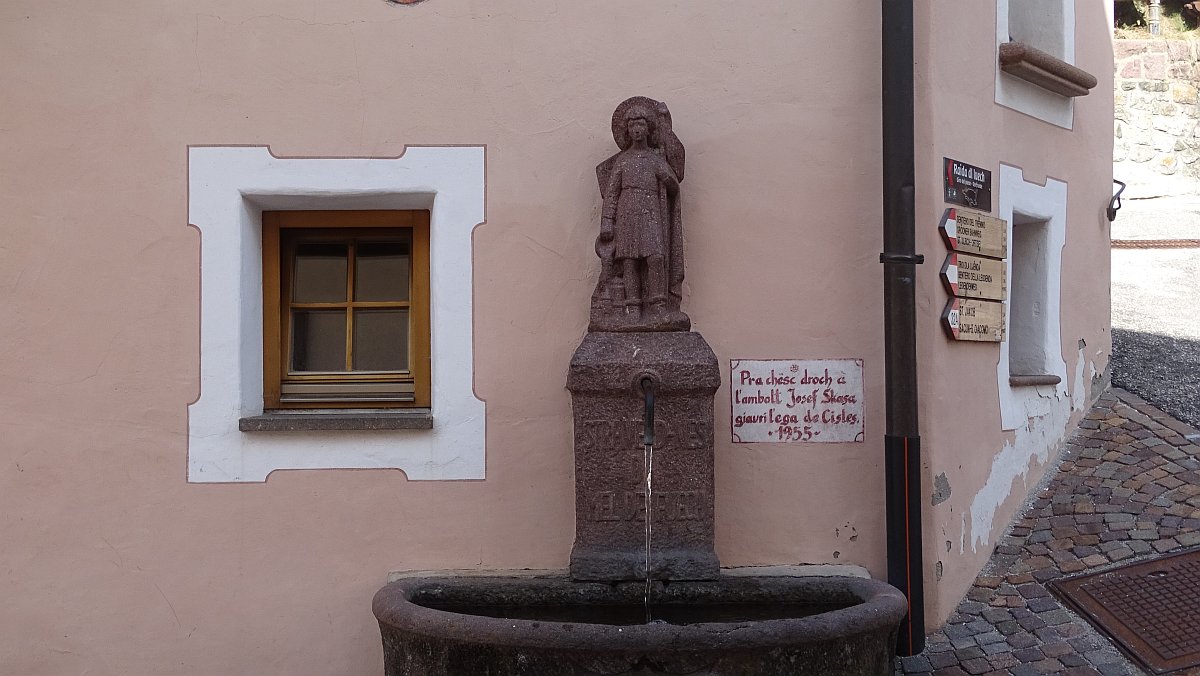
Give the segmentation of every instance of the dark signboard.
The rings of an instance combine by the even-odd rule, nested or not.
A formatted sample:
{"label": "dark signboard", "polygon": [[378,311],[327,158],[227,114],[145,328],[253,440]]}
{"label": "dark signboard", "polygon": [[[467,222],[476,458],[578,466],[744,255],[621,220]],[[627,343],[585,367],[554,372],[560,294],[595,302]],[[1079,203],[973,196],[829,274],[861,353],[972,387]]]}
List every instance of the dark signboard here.
{"label": "dark signboard", "polygon": [[956,204],[987,212],[992,211],[992,175],[991,171],[948,158],[944,158],[944,180],[945,202]]}

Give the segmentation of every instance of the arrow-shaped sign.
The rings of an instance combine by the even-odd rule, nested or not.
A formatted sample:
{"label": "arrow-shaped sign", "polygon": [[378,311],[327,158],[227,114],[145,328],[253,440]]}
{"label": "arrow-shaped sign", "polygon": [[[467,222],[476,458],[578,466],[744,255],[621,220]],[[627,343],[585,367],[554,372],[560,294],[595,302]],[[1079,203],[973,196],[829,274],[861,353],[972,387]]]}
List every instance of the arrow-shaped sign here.
{"label": "arrow-shaped sign", "polygon": [[953,298],[949,301],[942,316],[944,328],[952,339],[965,341],[988,342],[1002,342],[1004,338],[1005,303],[981,300]]}
{"label": "arrow-shaped sign", "polygon": [[1006,279],[1007,267],[1004,261],[957,253],[948,254],[941,271],[941,278],[949,293],[954,296],[966,298],[979,298],[995,300],[1005,300],[1007,292]]}
{"label": "arrow-shaped sign", "polygon": [[1008,225],[1005,220],[978,213],[950,207],[945,212],[939,225],[939,229],[947,246],[951,250],[997,258],[1007,258]]}

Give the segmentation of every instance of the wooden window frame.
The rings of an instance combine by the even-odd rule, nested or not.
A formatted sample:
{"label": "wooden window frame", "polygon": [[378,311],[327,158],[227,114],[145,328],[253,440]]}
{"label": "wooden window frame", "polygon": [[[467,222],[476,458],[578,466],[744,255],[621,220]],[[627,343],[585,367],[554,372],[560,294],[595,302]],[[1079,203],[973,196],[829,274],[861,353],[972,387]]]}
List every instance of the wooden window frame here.
{"label": "wooden window frame", "polygon": [[[429,212],[425,210],[344,210],[340,211],[264,211],[262,215],[263,291],[264,409],[361,409],[430,408],[431,388],[429,252]],[[289,294],[292,270],[283,267],[285,231],[307,231],[312,232],[312,238],[343,238],[372,231],[409,230],[411,238],[410,256],[409,329],[409,370],[390,373],[297,375],[289,372],[290,343]],[[334,382],[347,384],[398,381],[413,384],[413,401],[393,401],[358,398],[351,401],[323,400],[285,401],[282,391],[284,383]]]}

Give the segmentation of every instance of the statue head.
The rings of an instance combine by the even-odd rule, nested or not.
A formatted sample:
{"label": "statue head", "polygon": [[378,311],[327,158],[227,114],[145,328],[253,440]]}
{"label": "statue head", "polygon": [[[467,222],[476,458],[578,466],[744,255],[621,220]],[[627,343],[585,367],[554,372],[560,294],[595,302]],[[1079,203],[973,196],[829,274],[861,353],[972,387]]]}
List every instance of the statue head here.
{"label": "statue head", "polygon": [[635,133],[642,137],[650,147],[660,147],[659,130],[659,113],[657,109],[661,104],[651,99],[644,97],[633,97],[620,104],[614,112],[612,123],[612,128],[614,139],[622,150],[627,149],[633,145],[635,139],[631,133],[631,128],[637,126],[639,131]]}
{"label": "statue head", "polygon": [[631,143],[634,144],[643,141],[652,146],[651,139],[653,137],[655,126],[652,117],[647,115],[645,111],[636,107],[631,109],[626,116],[626,132]]}

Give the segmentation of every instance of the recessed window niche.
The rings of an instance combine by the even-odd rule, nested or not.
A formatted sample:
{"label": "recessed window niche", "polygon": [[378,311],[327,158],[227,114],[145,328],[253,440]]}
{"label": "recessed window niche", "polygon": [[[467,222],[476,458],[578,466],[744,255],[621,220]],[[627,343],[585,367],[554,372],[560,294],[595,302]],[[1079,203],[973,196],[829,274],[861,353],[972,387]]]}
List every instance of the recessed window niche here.
{"label": "recessed window niche", "polygon": [[1011,282],[1012,286],[1009,305],[1010,330],[1008,335],[1009,347],[1009,374],[1020,383],[1022,378],[1046,377],[1049,371],[1046,340],[1049,318],[1047,314],[1050,288],[1048,251],[1049,221],[1014,211],[1011,221],[1012,235],[1010,250]]}
{"label": "recessed window niche", "polygon": [[1009,222],[1008,295],[1005,339],[1001,344],[997,375],[1003,429],[1012,430],[1027,425],[1031,413],[1042,410],[1050,400],[1068,401],[1066,362],[1062,354],[1061,327],[1062,252],[1066,239],[1067,215],[1067,183],[1047,178],[1044,184],[1026,181],[1020,168],[1001,164],[997,177],[999,201],[997,215]]}
{"label": "recessed window niche", "polygon": [[1024,43],[1065,61],[1072,61],[1073,53],[1068,55],[1066,48],[1066,33],[1065,26],[1066,4],[1060,0],[1008,0],[1008,41]]}
{"label": "recessed window niche", "polygon": [[[998,55],[1001,51],[1001,45],[1027,46],[1044,53],[1066,66],[1072,73],[1075,59],[1075,0],[997,0],[997,30],[995,47]],[[1069,96],[1054,92],[1027,79],[1004,71],[997,60],[995,75],[995,102],[1062,128],[1071,129],[1073,125],[1074,100]],[[1050,68],[1047,81],[1057,79],[1057,69]],[[1030,70],[1045,70],[1040,65]]]}

